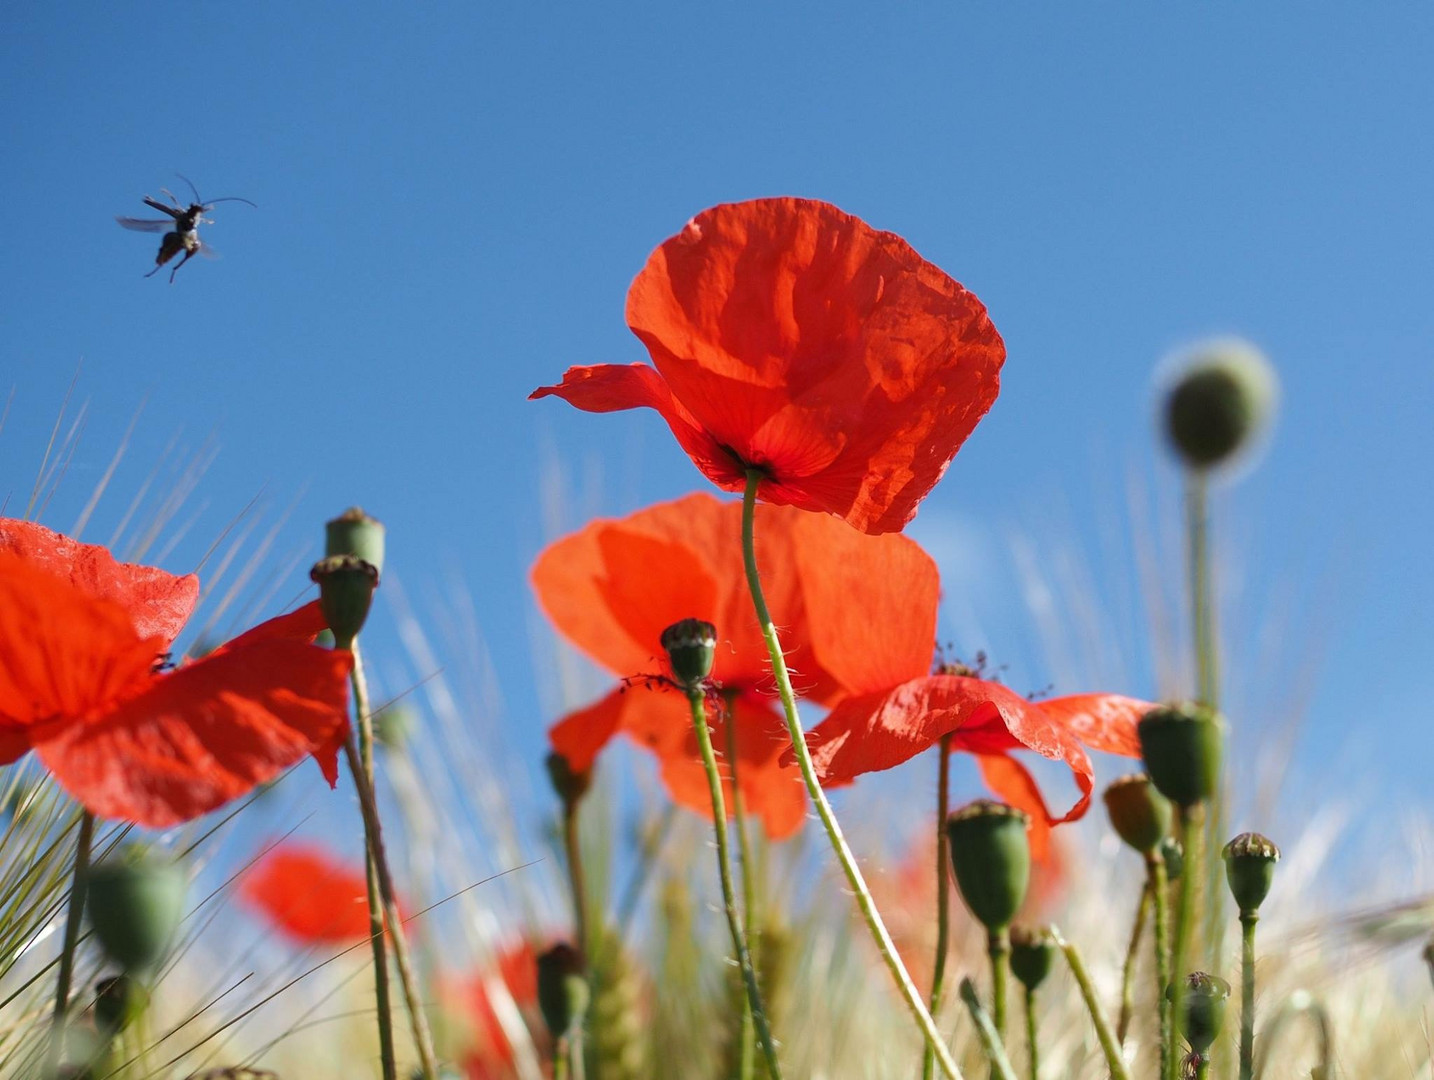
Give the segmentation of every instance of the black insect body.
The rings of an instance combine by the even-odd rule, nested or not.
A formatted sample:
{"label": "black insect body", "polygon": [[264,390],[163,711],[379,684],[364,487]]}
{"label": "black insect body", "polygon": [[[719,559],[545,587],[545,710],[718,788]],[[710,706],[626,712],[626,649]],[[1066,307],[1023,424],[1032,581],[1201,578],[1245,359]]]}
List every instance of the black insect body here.
{"label": "black insect body", "polygon": [[214,251],[200,240],[198,230],[199,224],[213,224],[212,220],[202,216],[221,201],[239,201],[255,207],[251,201],[240,197],[223,197],[204,203],[191,181],[179,174],[189,186],[195,200],[185,208],[166,188],[161,191],[170,201],[168,205],[147,195],[142,200],[148,206],[167,215],[165,219],[145,219],[117,216],[116,220],[123,227],[137,231],[164,232],[156,259],[156,266],[144,276],[151,276],[177,255],[183,252],[183,258],[173,267],[170,277],[171,285],[178,270],[196,253],[212,255]]}

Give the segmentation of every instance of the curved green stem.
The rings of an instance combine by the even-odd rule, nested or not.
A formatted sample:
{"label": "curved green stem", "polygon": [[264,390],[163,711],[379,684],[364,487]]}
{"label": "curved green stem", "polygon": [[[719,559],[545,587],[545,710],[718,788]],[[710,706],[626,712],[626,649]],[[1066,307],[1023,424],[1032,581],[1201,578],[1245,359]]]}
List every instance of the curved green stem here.
{"label": "curved green stem", "polygon": [[[949,851],[944,826],[949,809],[949,766],[952,736],[948,733],[940,739],[936,826],[937,938],[930,996],[930,1013],[934,1020],[939,1015],[949,946],[950,924],[950,890]],[[923,1053],[923,1080],[934,1080],[935,1053],[928,1043]]]}
{"label": "curved green stem", "polygon": [[58,970],[47,1075],[57,1074],[63,1053],[75,952],[80,936],[85,900],[88,870],[96,822],[95,814],[85,810],[80,819],[73,868],[73,874]]}
{"label": "curved green stem", "polygon": [[1255,912],[1242,912],[1240,919],[1242,928],[1242,997],[1239,1080],[1252,1080],[1254,1064],[1255,993],[1256,976],[1255,971],[1255,930],[1259,915]]}
{"label": "curved green stem", "polygon": [[1181,880],[1181,896],[1176,918],[1172,963],[1173,1000],[1170,1010],[1171,1017],[1166,1080],[1176,1080],[1179,1045],[1184,1018],[1183,1013],[1190,932],[1194,921],[1193,909],[1197,893],[1196,882],[1202,873],[1202,846],[1203,804],[1198,803],[1191,807],[1179,809],[1181,840],[1185,855]]}
{"label": "curved green stem", "polygon": [[781,1072],[772,1035],[769,1028],[736,899],[727,834],[727,814],[722,785],[708,727],[703,693],[699,689],[688,691],[694,729],[707,777],[714,818],[714,828],[725,913],[745,986],[753,1022],[772,1079],[781,1080]]}
{"label": "curved green stem", "polygon": [[1164,1080],[1168,1075],[1168,1063],[1172,1044],[1172,1005],[1166,995],[1171,983],[1170,960],[1170,936],[1168,902],[1169,886],[1167,868],[1162,855],[1157,851],[1147,856],[1148,885],[1154,911],[1154,939],[1157,1009],[1159,1021],[1160,1077]]}
{"label": "curved green stem", "polygon": [[[738,778],[738,744],[732,695],[724,696],[726,744],[725,755],[729,772],[733,803],[733,824],[737,835],[743,899],[743,916],[749,953],[752,959],[754,978],[757,974],[757,965],[759,934],[755,892],[755,868],[752,861],[752,852],[745,822],[745,805]],[[740,1080],[751,1080],[755,1066],[754,1022],[751,1001],[745,998],[739,1034],[739,1057],[738,1066]]]}
{"label": "curved green stem", "polygon": [[1112,1080],[1129,1080],[1129,1075],[1119,1046],[1079,952],[1075,945],[1067,941],[1056,927],[1052,927],[1052,932],[1060,949],[1064,955],[1080,989],[1107,1060],[1107,1064]]}
{"label": "curved green stem", "polygon": [[1037,1021],[1035,997],[1035,991],[1028,987],[1025,991],[1024,997],[1026,1030],[1028,1053],[1028,1070],[1029,1080],[1039,1080],[1039,1049],[1037,1035]]}
{"label": "curved green stem", "polygon": [[1134,1002],[1134,979],[1139,949],[1151,906],[1151,883],[1148,879],[1143,888],[1135,917],[1122,971],[1121,992],[1121,1006],[1116,1029],[1117,1040],[1123,1047],[1133,1014]]}
{"label": "curved green stem", "polygon": [[983,1049],[990,1063],[993,1080],[1016,1080],[1015,1074],[989,1016],[981,1004],[975,987],[969,978],[963,978],[959,985],[958,992],[970,1015]]}
{"label": "curved green stem", "polygon": [[781,645],[763,594],[755,553],[754,530],[756,494],[762,475],[761,470],[749,469],[743,503],[743,551],[746,574],[757,618],[768,650],[794,752],[808,792],[878,950],[928,1044],[949,1080],[963,1080],[962,1074],[900,958],[817,777],[805,739]]}

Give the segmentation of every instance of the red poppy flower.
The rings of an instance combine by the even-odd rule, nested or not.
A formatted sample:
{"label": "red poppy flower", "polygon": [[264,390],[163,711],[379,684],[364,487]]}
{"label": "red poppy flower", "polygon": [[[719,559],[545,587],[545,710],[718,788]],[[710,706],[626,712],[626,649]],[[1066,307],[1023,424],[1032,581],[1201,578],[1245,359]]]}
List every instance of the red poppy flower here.
{"label": "red poppy flower", "polygon": [[605,412],[641,407],[656,408],[699,469],[723,490],[742,491],[750,467],[764,472],[758,494],[765,501],[835,514],[865,533],[900,531],[996,398],[1004,345],[979,300],[893,234],[880,231],[826,203],[790,197],[720,205],[702,213],[654,252],[628,292],[626,321],[648,350],[654,364],[571,367],[560,385],[539,388],[531,398],[555,394],[584,411]]}
{"label": "red poppy flower", "polygon": [[241,878],[237,892],[241,899],[295,942],[308,946],[348,944],[370,937],[365,871],[341,862],[319,847],[294,842],[274,848],[263,856]]}
{"label": "red poppy flower", "polygon": [[[700,618],[716,625],[720,640],[713,674],[732,703],[732,717],[709,715],[719,753],[726,748],[726,722],[736,723],[740,784],[748,812],[760,816],[769,835],[781,838],[799,829],[805,814],[805,795],[798,772],[778,759],[791,742],[774,698],[769,659],[750,600],[739,544],[741,505],[700,494],[646,509],[621,520],[598,521],[544,550],[531,574],[540,604],[562,634],[603,667],[622,677],[663,672],[657,653],[662,629],[686,617]],[[886,591],[885,567],[927,560],[917,545],[901,536],[865,537],[832,518],[781,507],[758,506],[756,536],[767,597],[782,626],[784,647],[799,690],[817,701],[834,700],[840,690],[811,647],[805,598],[809,578],[825,575],[830,559],[851,559],[865,579],[854,597]],[[551,744],[579,771],[587,770],[608,740],[622,732],[649,749],[660,759],[662,776],[676,802],[710,815],[710,802],[685,696],[634,684],[564,718],[550,733]],[[934,616],[923,640],[929,653],[934,632]]]}
{"label": "red poppy flower", "polygon": [[33,748],[60,785],[96,815],[161,828],[188,820],[246,793],[310,753],[316,757],[332,785],[337,776],[336,752],[347,732],[347,675],[352,657],[310,644],[325,623],[316,603],[262,624],[197,661],[164,674],[160,663],[197,599],[197,580],[116,562],[103,548],[78,543],[34,524],[0,519],[0,763],[12,761]]}
{"label": "red poppy flower", "polygon": [[[805,574],[804,599],[812,652],[822,667],[842,688],[842,699],[807,737],[815,766],[827,786],[846,784],[863,774],[893,768],[952,734],[953,748],[976,754],[986,783],[1006,801],[1027,811],[1040,826],[1077,819],[1086,812],[1093,783],[1093,769],[1085,748],[1128,756],[1140,756],[1135,724],[1151,704],[1119,695],[1084,694],[1032,703],[999,683],[970,675],[930,671],[940,583],[930,560],[888,564],[884,590],[861,597],[864,578],[872,572],[852,557],[829,551],[822,574]],[[1049,812],[1031,775],[1010,753],[1026,749],[1069,766],[1082,793],[1074,807],[1059,819]]]}

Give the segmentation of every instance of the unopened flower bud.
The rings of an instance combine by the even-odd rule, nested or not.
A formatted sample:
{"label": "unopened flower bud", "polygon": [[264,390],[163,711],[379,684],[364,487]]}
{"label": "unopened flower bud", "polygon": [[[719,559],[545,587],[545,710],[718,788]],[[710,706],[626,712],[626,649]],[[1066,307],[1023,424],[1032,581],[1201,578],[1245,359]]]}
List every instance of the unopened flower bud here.
{"label": "unopened flower bud", "polygon": [[1024,901],[1029,883],[1031,863],[1027,830],[1029,818],[1022,810],[989,800],[978,800],[950,814],[945,824],[954,875],[964,901],[976,918],[993,934],[1008,928]]}
{"label": "unopened flower bud", "polygon": [[661,635],[661,646],[668,655],[675,681],[685,689],[692,690],[701,686],[713,669],[717,640],[716,629],[711,623],[689,617],[666,628]]}
{"label": "unopened flower bud", "polygon": [[[1183,992],[1184,1023],[1183,1030],[1187,1041],[1193,1053],[1203,1056],[1220,1033],[1223,1023],[1226,1003],[1231,991],[1229,983],[1219,977],[1202,972],[1193,972],[1185,977]],[[1175,986],[1167,987],[1167,998],[1172,1001],[1176,999]]]}
{"label": "unopened flower bud", "polygon": [[1112,781],[1104,791],[1103,798],[1113,827],[1125,843],[1142,855],[1149,855],[1169,833],[1173,817],[1172,805],[1156,788],[1146,774],[1131,774]]}
{"label": "unopened flower bud", "polygon": [[1052,969],[1057,949],[1057,945],[1053,934],[1048,927],[1034,928],[1019,926],[1012,928],[1010,935],[1011,948],[1009,963],[1011,971],[1027,990],[1034,992],[1047,977]]}
{"label": "unopened flower bud", "polygon": [[1138,722],[1138,734],[1146,770],[1159,791],[1178,806],[1189,808],[1212,797],[1218,790],[1225,723],[1217,712],[1199,704],[1181,704],[1154,708]]}
{"label": "unopened flower bud", "polygon": [[1247,917],[1255,915],[1267,896],[1272,884],[1275,865],[1280,857],[1280,851],[1272,841],[1260,834],[1248,832],[1237,836],[1226,845],[1223,852],[1230,891],[1242,916]]}
{"label": "unopened flower bud", "polygon": [[590,788],[592,776],[590,771],[578,771],[573,769],[567,757],[555,750],[546,755],[545,763],[551,785],[566,810],[576,806]]}
{"label": "unopened flower bud", "polygon": [[589,1004],[589,988],[586,976],[586,965],[581,952],[567,943],[559,943],[537,957],[538,989],[539,1006],[550,1033],[554,1039],[566,1039],[580,1024]]}
{"label": "unopened flower bud", "polygon": [[327,556],[314,565],[310,573],[311,580],[319,585],[321,609],[335,638],[336,648],[348,649],[366,621],[380,574],[374,565],[352,555]]}
{"label": "unopened flower bud", "polygon": [[1184,855],[1183,848],[1178,840],[1173,837],[1166,837],[1159,846],[1159,854],[1165,866],[1167,881],[1173,882],[1179,879],[1183,873],[1184,865]]}
{"label": "unopened flower bud", "polygon": [[1271,365],[1258,350],[1244,341],[1214,342],[1194,352],[1165,402],[1166,434],[1173,448],[1189,468],[1204,470],[1221,464],[1251,443],[1267,425],[1277,392],[1277,381]]}
{"label": "unopened flower bud", "polygon": [[187,886],[186,875],[180,865],[132,848],[120,856],[89,867],[86,879],[86,907],[90,923],[104,953],[128,972],[142,972],[154,969],[165,956],[182,916]]}
{"label": "unopened flower bud", "polygon": [[326,522],[325,556],[351,555],[371,564],[380,574],[383,570],[385,551],[385,529],[381,522],[367,515],[361,508],[352,507],[336,518]]}
{"label": "unopened flower bud", "polygon": [[149,1003],[149,994],[141,983],[127,975],[121,974],[100,980],[95,986],[94,1012],[97,1025],[104,1036],[111,1039],[124,1030],[142,1015]]}

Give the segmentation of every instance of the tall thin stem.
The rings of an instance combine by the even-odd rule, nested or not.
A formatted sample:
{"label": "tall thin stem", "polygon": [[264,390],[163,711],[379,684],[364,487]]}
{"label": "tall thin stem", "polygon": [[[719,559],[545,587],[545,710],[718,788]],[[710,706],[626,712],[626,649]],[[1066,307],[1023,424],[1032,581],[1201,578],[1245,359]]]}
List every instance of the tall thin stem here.
{"label": "tall thin stem", "polygon": [[1122,972],[1121,993],[1121,1006],[1116,1029],[1117,1041],[1123,1046],[1132,1019],[1134,1003],[1134,979],[1140,946],[1151,907],[1151,883],[1148,879],[1143,888],[1134,921]]}
{"label": "tall thin stem", "polygon": [[1255,991],[1256,980],[1255,967],[1255,933],[1258,916],[1256,912],[1241,912],[1240,918],[1242,929],[1242,1001],[1239,1075],[1241,1080],[1252,1080],[1254,1067]]}
{"label": "tall thin stem", "polygon": [[782,1074],[763,1005],[737,903],[727,837],[727,814],[722,785],[707,723],[704,693],[699,688],[688,691],[694,729],[707,777],[714,818],[714,828],[725,913],[745,985],[753,1021],[772,1079],[780,1080]]}
{"label": "tall thin stem", "polygon": [[756,494],[763,473],[751,468],[747,474],[743,508],[743,549],[745,569],[757,619],[768,650],[794,752],[808,792],[875,943],[910,1011],[949,1080],[963,1080],[963,1074],[942,1038],[917,989],[900,958],[822,788],[805,741],[788,670],[777,633],[763,593],[756,560],[754,534]]}
{"label": "tall thin stem", "polygon": [[991,1066],[992,1080],[1016,1080],[1015,1074],[989,1016],[981,1004],[976,988],[969,978],[962,978],[958,988],[959,995],[968,1010],[979,1040]]}
{"label": "tall thin stem", "polygon": [[1028,1070],[1029,1080],[1039,1080],[1039,1050],[1037,1034],[1037,1020],[1035,996],[1035,992],[1032,988],[1026,987],[1024,995],[1026,1030],[1028,1053]]}
{"label": "tall thin stem", "polygon": [[1052,931],[1058,946],[1065,956],[1071,971],[1076,980],[1090,1015],[1099,1040],[1106,1057],[1111,1080],[1130,1080],[1129,1074],[1116,1039],[1078,949],[1053,927]]}
{"label": "tall thin stem", "polygon": [[[374,969],[376,1010],[383,1080],[396,1080],[397,1074],[392,1024],[387,949],[385,940],[383,908],[376,867],[366,827],[366,888],[370,936]],[[373,733],[372,718],[367,707],[368,695],[363,663],[357,640],[350,642],[352,665],[350,677],[355,706],[361,765],[368,784],[372,788],[374,781]]]}
{"label": "tall thin stem", "polygon": [[1197,803],[1191,807],[1178,809],[1181,832],[1181,840],[1185,855],[1181,879],[1180,902],[1176,917],[1174,944],[1172,952],[1173,1000],[1171,1006],[1170,1041],[1165,1073],[1167,1080],[1174,1080],[1179,1058],[1179,1043],[1183,1022],[1184,1002],[1190,934],[1194,921],[1192,909],[1196,898],[1196,882],[1202,875],[1202,849],[1203,804]]}
{"label": "tall thin stem", "polygon": [[[745,821],[745,808],[738,775],[738,744],[734,704],[731,693],[724,696],[726,738],[725,755],[729,772],[733,803],[733,824],[737,835],[743,898],[743,916],[749,952],[752,958],[754,976],[757,975],[759,948],[759,922],[756,909],[755,869]],[[751,1001],[745,999],[739,1034],[739,1080],[751,1080],[755,1067],[755,1049],[753,1015]]]}
{"label": "tall thin stem", "polygon": [[[934,1020],[939,1015],[950,936],[950,908],[949,851],[944,826],[949,809],[949,764],[951,752],[951,734],[946,734],[940,739],[936,826],[936,880],[937,938],[930,996],[930,1013]],[[933,1080],[935,1063],[934,1051],[929,1044],[923,1050],[923,1080]]]}
{"label": "tall thin stem", "polygon": [[578,801],[565,801],[562,818],[563,837],[568,877],[574,916],[574,928],[577,944],[584,957],[590,956],[591,943],[587,923],[587,895],[579,832]]}
{"label": "tall thin stem", "polygon": [[1170,934],[1168,904],[1169,883],[1167,866],[1161,853],[1157,851],[1147,856],[1148,883],[1154,911],[1154,939],[1157,1008],[1159,1020],[1160,1076],[1163,1080],[1169,1075],[1169,1059],[1173,1042],[1172,1006],[1166,994],[1171,983]]}
{"label": "tall thin stem", "polygon": [[88,870],[96,822],[95,815],[85,810],[80,820],[75,852],[72,883],[68,903],[66,923],[59,961],[47,1074],[56,1075],[63,1054],[70,992],[73,974],[74,956],[80,935],[85,901]]}
{"label": "tall thin stem", "polygon": [[990,961],[992,977],[992,1020],[997,1033],[1003,1040],[1005,1035],[1007,974],[1010,950],[1009,931],[1004,928],[990,932],[988,938],[988,954]]}

